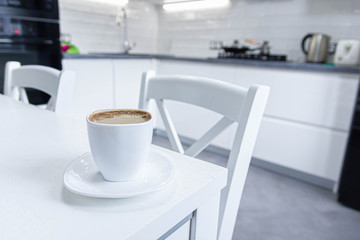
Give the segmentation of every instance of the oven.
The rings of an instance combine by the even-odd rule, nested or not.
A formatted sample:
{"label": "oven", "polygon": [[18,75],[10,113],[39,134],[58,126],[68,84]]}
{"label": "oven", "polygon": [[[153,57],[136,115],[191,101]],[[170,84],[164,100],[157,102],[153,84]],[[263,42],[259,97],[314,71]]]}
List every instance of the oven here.
{"label": "oven", "polygon": [[33,17],[45,19],[52,19],[59,20],[58,7],[58,0],[0,0],[0,16],[5,15],[9,15],[16,16]]}
{"label": "oven", "polygon": [[[3,93],[4,79],[4,70],[6,61],[19,61],[23,65],[35,64],[53,67],[61,70],[61,55],[59,38],[60,38],[57,0],[0,0],[0,92]],[[34,104],[41,104],[46,102],[49,97],[47,94],[31,89],[26,89],[29,96],[29,101]]]}

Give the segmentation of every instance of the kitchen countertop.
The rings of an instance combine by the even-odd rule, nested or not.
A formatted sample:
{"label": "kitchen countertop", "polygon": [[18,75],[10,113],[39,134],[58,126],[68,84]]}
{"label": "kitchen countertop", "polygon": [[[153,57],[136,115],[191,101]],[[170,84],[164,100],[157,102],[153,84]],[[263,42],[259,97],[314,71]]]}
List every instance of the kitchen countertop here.
{"label": "kitchen countertop", "polygon": [[288,62],[265,61],[248,60],[238,59],[229,59],[207,58],[180,57],[168,55],[146,54],[140,54],[106,53],[94,53],[92,54],[64,54],[63,58],[66,59],[151,59],[168,60],[185,61],[189,61],[207,63],[242,65],[246,66],[261,67],[280,68],[300,70],[334,72],[351,73],[360,74],[360,67],[334,66],[322,64],[310,63],[287,61]]}

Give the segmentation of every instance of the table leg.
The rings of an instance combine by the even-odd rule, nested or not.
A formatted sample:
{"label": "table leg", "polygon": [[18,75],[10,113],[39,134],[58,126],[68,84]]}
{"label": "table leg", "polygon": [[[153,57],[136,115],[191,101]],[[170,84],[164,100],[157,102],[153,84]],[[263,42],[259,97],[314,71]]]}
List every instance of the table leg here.
{"label": "table leg", "polygon": [[194,213],[192,220],[191,218],[190,240],[217,240],[218,220],[219,216],[220,198],[220,192],[214,195],[200,206],[198,208]]}

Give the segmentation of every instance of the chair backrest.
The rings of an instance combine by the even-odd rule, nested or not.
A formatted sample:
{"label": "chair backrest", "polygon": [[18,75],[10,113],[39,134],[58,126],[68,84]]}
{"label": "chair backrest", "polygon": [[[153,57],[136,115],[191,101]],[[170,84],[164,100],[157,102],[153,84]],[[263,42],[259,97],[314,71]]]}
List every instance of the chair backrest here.
{"label": "chair backrest", "polygon": [[[266,86],[254,85],[249,88],[245,88],[217,80],[200,77],[173,75],[155,76],[155,72],[151,71],[143,73],[140,97],[139,108],[149,110],[149,100],[154,99],[166,129],[167,134],[173,150],[191,156],[195,156],[208,146],[214,138],[234,122],[237,123],[236,133],[227,164],[228,174],[228,179],[227,186],[222,190],[219,216],[218,239],[223,240],[230,240],[232,236],[242,193],[254,147],[260,125],[269,94],[270,88]],[[218,122],[206,133],[185,151],[182,146],[174,125],[164,104],[164,99],[178,101],[196,105],[221,114],[224,117]]]}
{"label": "chair backrest", "polygon": [[75,82],[75,73],[71,71],[60,71],[51,67],[36,65],[31,65],[21,66],[20,62],[10,61],[6,63],[5,70],[4,90],[4,94],[22,102],[29,103],[25,88],[31,88],[39,90],[50,95],[50,99],[46,106],[46,109],[62,114],[67,114],[70,110],[72,99],[73,90]]}

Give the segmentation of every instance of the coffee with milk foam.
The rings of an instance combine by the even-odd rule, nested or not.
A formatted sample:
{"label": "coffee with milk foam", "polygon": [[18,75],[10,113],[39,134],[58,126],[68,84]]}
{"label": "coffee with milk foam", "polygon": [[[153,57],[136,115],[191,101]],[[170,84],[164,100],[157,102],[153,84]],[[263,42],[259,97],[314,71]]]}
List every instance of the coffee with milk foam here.
{"label": "coffee with milk foam", "polygon": [[150,120],[151,118],[151,114],[147,112],[139,110],[110,110],[108,111],[96,112],[90,115],[89,118],[90,121],[95,123],[106,124],[133,124],[146,122]]}

